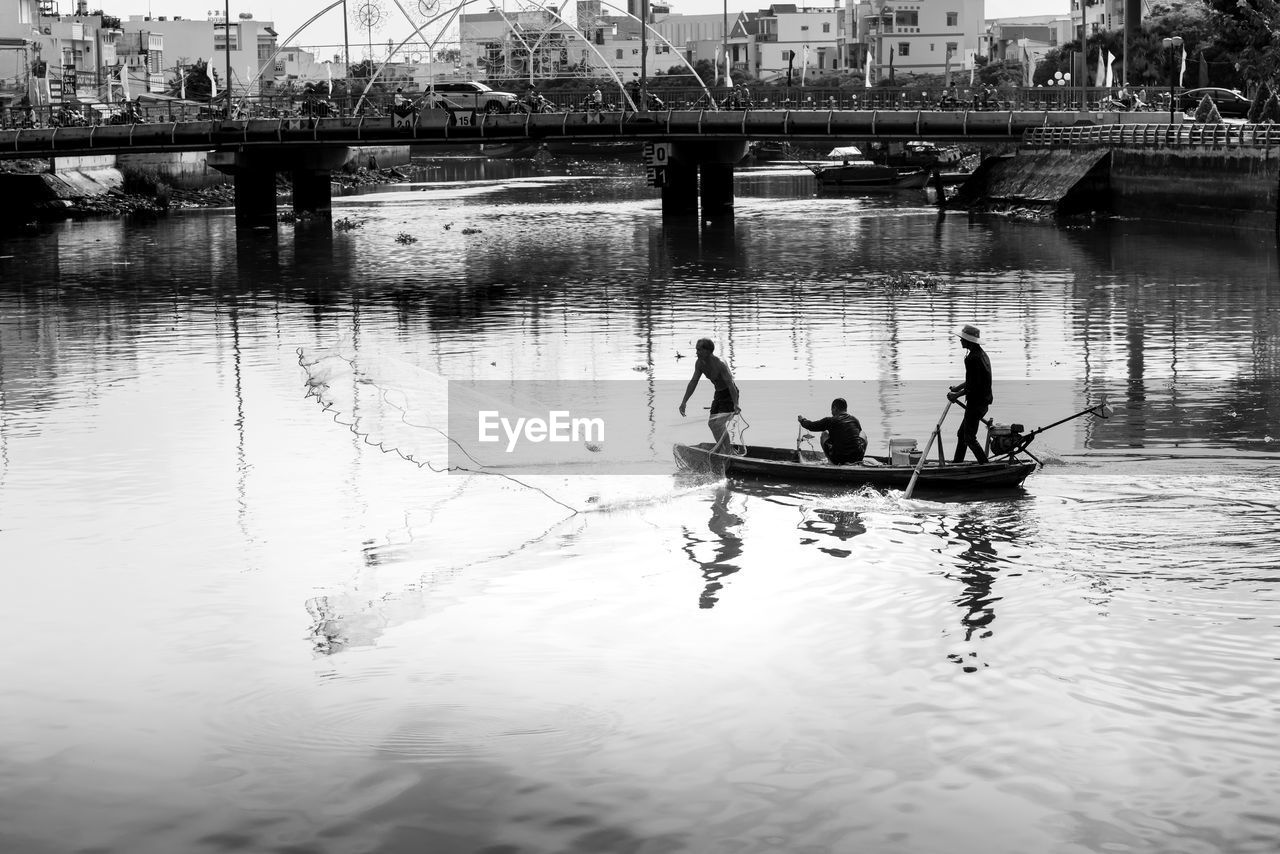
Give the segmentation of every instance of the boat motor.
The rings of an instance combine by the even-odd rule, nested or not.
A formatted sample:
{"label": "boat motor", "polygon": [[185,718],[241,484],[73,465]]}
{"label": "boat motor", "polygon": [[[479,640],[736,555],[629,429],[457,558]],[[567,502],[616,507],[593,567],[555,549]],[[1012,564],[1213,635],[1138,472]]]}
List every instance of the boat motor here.
{"label": "boat motor", "polygon": [[993,423],[988,430],[988,438],[990,453],[994,456],[999,456],[1009,454],[1022,447],[1024,425],[1016,423],[1010,424],[1003,424]]}

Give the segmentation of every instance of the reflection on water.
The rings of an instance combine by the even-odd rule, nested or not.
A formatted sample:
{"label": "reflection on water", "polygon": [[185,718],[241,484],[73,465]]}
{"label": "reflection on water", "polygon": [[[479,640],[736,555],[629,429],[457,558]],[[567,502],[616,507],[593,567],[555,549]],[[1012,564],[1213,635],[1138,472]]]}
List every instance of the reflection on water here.
{"label": "reflection on water", "polygon": [[[740,567],[736,561],[743,553],[743,542],[738,533],[744,523],[743,517],[732,512],[729,507],[731,492],[727,486],[720,486],[715,489],[711,502],[711,516],[705,527],[712,535],[709,540],[699,539],[695,532],[685,526],[683,533],[686,543],[682,547],[691,560],[699,566],[702,576],[706,583],[699,599],[699,607],[705,609],[713,608],[718,600],[718,593],[724,585],[722,579],[739,571]],[[706,559],[698,556],[704,545],[710,545],[710,553]]]}
{"label": "reflection on water", "polygon": [[[938,214],[922,199],[813,197],[802,174],[743,173],[732,219],[664,221],[637,165],[440,164],[437,182],[338,199],[348,232],[301,223],[268,235],[236,233],[230,211],[184,211],[158,221],[79,221],[0,241],[0,536],[13,654],[0,661],[8,702],[0,705],[0,847],[10,850],[617,851],[883,851],[1265,850],[1273,843],[1276,551],[1280,538],[1276,379],[1280,305],[1271,235],[1177,232],[1126,221],[1065,228]],[[413,465],[428,442],[407,403],[421,375],[513,384],[525,379],[633,380],[655,457],[667,432],[705,439],[702,417],[679,419],[665,385],[687,381],[694,340],[712,336],[740,379],[801,381],[749,400],[750,442],[790,447],[796,409],[827,403],[829,382],[844,388],[878,449],[892,437],[926,438],[961,365],[953,334],[963,322],[981,326],[996,370],[996,417],[1041,426],[1107,394],[1118,414],[1057,427],[1034,447],[1048,464],[1013,495],[922,496],[659,476],[576,479],[549,472],[525,484]],[[308,352],[343,355],[325,411],[308,392]],[[928,273],[940,286],[891,290],[877,283],[892,272]]]}

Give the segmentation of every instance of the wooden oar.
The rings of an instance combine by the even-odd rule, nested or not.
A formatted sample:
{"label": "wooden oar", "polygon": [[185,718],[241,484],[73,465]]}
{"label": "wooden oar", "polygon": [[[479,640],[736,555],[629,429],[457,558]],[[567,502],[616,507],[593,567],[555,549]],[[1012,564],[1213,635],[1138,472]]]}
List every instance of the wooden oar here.
{"label": "wooden oar", "polygon": [[932,447],[935,438],[939,438],[941,434],[941,425],[945,420],[953,401],[949,398],[947,404],[938,420],[937,424],[926,445],[914,470],[905,493],[905,498],[910,498],[918,477]]}

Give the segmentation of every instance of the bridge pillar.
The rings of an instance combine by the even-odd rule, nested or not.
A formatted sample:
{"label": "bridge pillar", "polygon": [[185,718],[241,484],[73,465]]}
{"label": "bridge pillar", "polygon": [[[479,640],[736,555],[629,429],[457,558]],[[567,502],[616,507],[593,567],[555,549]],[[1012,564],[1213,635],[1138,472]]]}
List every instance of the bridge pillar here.
{"label": "bridge pillar", "polygon": [[733,164],[704,162],[699,165],[700,179],[701,210],[704,217],[722,215],[732,213],[734,206],[734,190],[733,186],[734,168]]}
{"label": "bridge pillar", "polygon": [[666,175],[666,184],[661,188],[662,209],[663,215],[696,215],[698,211],[698,174],[696,164],[673,159],[667,166]]}
{"label": "bridge pillar", "polygon": [[331,204],[329,173],[346,163],[349,149],[345,146],[329,146],[321,148],[293,147],[285,145],[266,149],[242,149],[231,151],[216,151],[208,154],[208,165],[234,178],[237,226],[250,228],[275,225],[276,221],[276,172],[288,172],[294,179],[294,209],[323,213],[329,211]]}
{"label": "bridge pillar", "polygon": [[239,169],[234,175],[234,188],[235,210],[237,226],[249,228],[272,227],[276,225],[276,185],[274,169]]}
{"label": "bridge pillar", "polygon": [[331,216],[332,198],[331,176],[329,171],[294,169],[292,173],[293,199],[294,212],[303,212],[324,217]]}
{"label": "bridge pillar", "polygon": [[731,215],[734,207],[733,183],[734,165],[745,157],[748,144],[744,141],[697,140],[676,142],[672,145],[667,173],[667,185],[662,188],[663,215],[693,213],[697,211],[697,200],[701,198],[701,216],[708,217]]}

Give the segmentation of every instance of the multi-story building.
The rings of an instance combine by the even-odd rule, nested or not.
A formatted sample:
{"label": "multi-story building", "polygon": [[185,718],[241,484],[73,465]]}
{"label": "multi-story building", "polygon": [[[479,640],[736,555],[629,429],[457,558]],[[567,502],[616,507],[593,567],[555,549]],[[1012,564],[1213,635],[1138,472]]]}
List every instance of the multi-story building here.
{"label": "multi-story building", "polygon": [[74,12],[63,14],[55,0],[0,0],[0,37],[3,41],[5,57],[0,85],[8,96],[28,96],[35,105],[74,99],[94,102],[108,98],[111,81],[119,78],[116,44],[120,35],[120,20],[96,10],[90,15],[87,0],[78,0]]}
{"label": "multi-story building", "polygon": [[864,2],[850,1],[850,56],[853,67],[863,67],[869,53],[873,82],[887,77],[891,66],[897,74],[941,74],[949,68],[954,71],[971,66],[984,41],[984,0],[916,0],[912,2],[887,2],[883,0]]}
{"label": "multi-story building", "polygon": [[137,92],[163,92],[173,69],[166,69],[163,34],[152,30],[149,23],[134,15],[128,20],[121,23],[122,34],[117,47],[117,55],[123,70],[127,88],[131,95]]}
{"label": "multi-story building", "polygon": [[277,35],[272,22],[255,20],[250,13],[241,13],[238,18],[229,22],[215,11],[205,20],[160,17],[154,18],[134,16],[130,21],[161,35],[163,39],[166,73],[170,76],[200,60],[207,61],[221,90],[225,85],[228,48],[230,53],[231,88],[234,97],[265,94],[274,90],[276,78],[274,56],[277,45]]}
{"label": "multi-story building", "polygon": [[578,57],[584,46],[584,39],[568,22],[542,9],[507,13],[494,8],[488,12],[459,15],[460,56],[457,70],[461,76],[478,79],[525,79],[557,75],[579,62]]}
{"label": "multi-story building", "polygon": [[[1088,37],[1104,32],[1118,32],[1126,26],[1126,15],[1133,30],[1139,26],[1150,3],[1143,0],[1084,0],[1083,17]],[[1071,0],[1071,18],[1074,28],[1072,39],[1078,39],[1081,19],[1081,0]]]}
{"label": "multi-story building", "polygon": [[847,66],[844,30],[845,10],[837,7],[798,7],[793,4],[775,4],[756,13],[749,13],[741,28],[743,36],[730,39],[735,43],[743,41],[749,69],[756,78],[767,80],[790,74],[797,79],[817,73],[834,71]]}
{"label": "multi-story building", "polygon": [[34,97],[32,90],[32,65],[37,59],[36,47],[41,41],[42,34],[39,25],[39,3],[35,0],[0,0],[0,109],[27,96]]}

